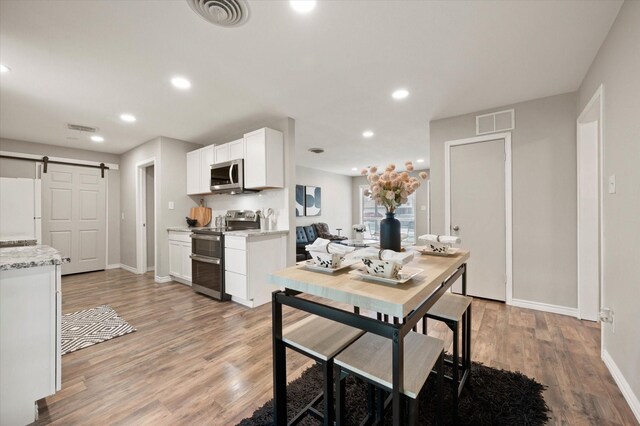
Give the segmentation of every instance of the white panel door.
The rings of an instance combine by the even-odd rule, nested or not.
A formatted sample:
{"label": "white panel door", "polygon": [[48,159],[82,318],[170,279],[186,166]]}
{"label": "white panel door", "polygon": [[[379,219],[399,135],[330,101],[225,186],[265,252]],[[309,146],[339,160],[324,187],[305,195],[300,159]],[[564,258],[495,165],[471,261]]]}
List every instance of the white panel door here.
{"label": "white panel door", "polygon": [[[461,246],[470,250],[471,256],[468,265],[467,293],[473,296],[502,301],[506,301],[506,224],[505,201],[505,139],[451,146],[450,155],[450,235],[458,235],[462,240]],[[460,291],[460,283],[454,285],[454,291]]]}
{"label": "white panel door", "polygon": [[230,156],[229,145],[227,142],[226,144],[216,145],[214,148],[214,159],[215,157],[214,163],[218,163],[225,162],[230,160]]}
{"label": "white panel door", "polygon": [[106,265],[106,195],[105,178],[101,178],[101,170],[83,167],[49,164],[47,173],[42,173],[42,234],[43,244],[52,246],[71,259],[71,263],[63,265],[62,270],[63,275],[104,269]]}
{"label": "white panel door", "polygon": [[191,195],[200,193],[201,183],[201,174],[200,170],[201,164],[200,165],[201,150],[195,150],[197,151],[188,152],[186,155],[187,186],[187,194]]}
{"label": "white panel door", "polygon": [[234,160],[243,159],[245,155],[244,143],[244,139],[240,139],[235,141],[228,143],[229,147],[229,161]]}

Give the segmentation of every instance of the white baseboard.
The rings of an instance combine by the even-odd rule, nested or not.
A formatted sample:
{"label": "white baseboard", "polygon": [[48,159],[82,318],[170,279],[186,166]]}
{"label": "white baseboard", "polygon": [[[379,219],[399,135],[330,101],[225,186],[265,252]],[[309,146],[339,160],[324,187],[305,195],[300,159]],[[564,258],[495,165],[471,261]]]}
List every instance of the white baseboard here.
{"label": "white baseboard", "polygon": [[156,283],[165,283],[173,281],[171,276],[158,276],[156,275],[154,280],[155,280]]}
{"label": "white baseboard", "polygon": [[234,296],[232,296],[231,299],[232,301],[242,305],[250,308],[254,308],[255,307],[253,301],[251,300],[247,300]]}
{"label": "white baseboard", "polygon": [[183,278],[172,275],[171,274],[171,279],[175,282],[189,286],[192,286],[192,282]]}
{"label": "white baseboard", "polygon": [[124,264],[120,264],[120,268],[132,273],[137,274],[138,274],[138,272],[136,268]]}
{"label": "white baseboard", "polygon": [[155,267],[153,266],[148,266],[147,268],[147,272],[154,271],[155,271]]}
{"label": "white baseboard", "polygon": [[602,358],[604,362],[622,393],[625,399],[629,405],[639,423],[640,421],[640,399],[633,392],[629,384],[624,377],[624,376],[612,358],[606,350],[603,350],[602,354]]}
{"label": "white baseboard", "polygon": [[508,304],[513,306],[530,309],[553,313],[565,315],[574,317],[578,318],[578,309],[576,308],[567,307],[549,304],[538,302],[529,301],[518,299],[513,299]]}
{"label": "white baseboard", "polygon": [[122,267],[122,265],[118,263],[119,264],[111,264],[106,266],[105,268],[106,270],[113,269],[117,269]]}

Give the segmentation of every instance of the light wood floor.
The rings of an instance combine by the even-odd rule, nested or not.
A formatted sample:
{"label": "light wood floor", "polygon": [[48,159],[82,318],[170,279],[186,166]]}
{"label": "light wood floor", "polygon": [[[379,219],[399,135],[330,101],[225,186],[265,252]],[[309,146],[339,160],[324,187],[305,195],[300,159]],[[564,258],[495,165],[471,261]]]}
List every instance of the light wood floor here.
{"label": "light wood floor", "polygon": [[[232,303],[220,303],[194,293],[189,287],[176,283],[156,284],[150,275],[138,276],[121,269],[63,277],[63,312],[69,313],[107,303],[138,330],[134,333],[62,356],[63,390],[40,402],[40,418],[37,424],[92,425],[120,424],[189,425],[231,425],[248,416],[272,396],[271,317],[270,304],[251,310]],[[475,300],[473,306],[473,359],[489,366],[520,371],[548,386],[545,399],[553,411],[553,424],[638,424],[599,356],[599,328],[597,324],[579,321],[573,318],[506,306],[500,303]],[[290,379],[296,378],[311,362],[297,353],[288,351],[288,373]],[[452,339],[444,327],[431,322],[430,334]],[[285,310],[285,324],[303,317],[297,312]]]}

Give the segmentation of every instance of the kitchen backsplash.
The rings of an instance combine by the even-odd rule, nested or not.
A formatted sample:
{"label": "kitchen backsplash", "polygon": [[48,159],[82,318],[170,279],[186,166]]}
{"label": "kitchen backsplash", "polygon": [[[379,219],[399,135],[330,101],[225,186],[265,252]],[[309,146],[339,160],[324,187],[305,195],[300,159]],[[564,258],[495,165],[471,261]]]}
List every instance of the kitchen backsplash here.
{"label": "kitchen backsplash", "polygon": [[204,198],[206,207],[210,207],[214,218],[219,215],[223,215],[228,210],[250,210],[254,211],[258,210],[265,211],[269,208],[274,209],[274,215],[272,219],[276,224],[274,229],[284,230],[289,229],[289,222],[285,189],[277,189],[275,190],[267,190],[257,193],[233,195],[210,195],[203,197],[193,196],[192,198],[197,202],[200,198]]}

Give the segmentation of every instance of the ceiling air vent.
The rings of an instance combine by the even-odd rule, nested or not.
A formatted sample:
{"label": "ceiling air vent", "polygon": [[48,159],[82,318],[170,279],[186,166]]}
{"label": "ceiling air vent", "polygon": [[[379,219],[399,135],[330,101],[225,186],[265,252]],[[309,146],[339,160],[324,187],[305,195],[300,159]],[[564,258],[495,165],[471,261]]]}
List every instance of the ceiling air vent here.
{"label": "ceiling air vent", "polygon": [[226,27],[234,27],[239,26],[245,23],[249,17],[249,8],[246,0],[187,0],[187,2],[194,12],[195,12],[204,19],[216,25]]}
{"label": "ceiling air vent", "polygon": [[511,130],[515,128],[515,113],[514,109],[507,110],[476,116],[476,134],[479,135],[491,133]]}
{"label": "ceiling air vent", "polygon": [[68,129],[73,130],[84,132],[94,133],[98,131],[98,128],[94,127],[80,125],[68,123],[67,126]]}

